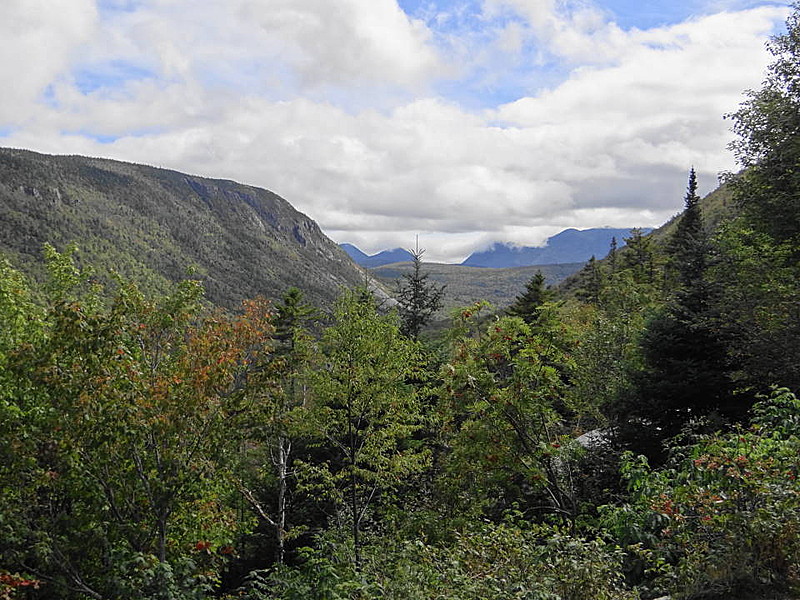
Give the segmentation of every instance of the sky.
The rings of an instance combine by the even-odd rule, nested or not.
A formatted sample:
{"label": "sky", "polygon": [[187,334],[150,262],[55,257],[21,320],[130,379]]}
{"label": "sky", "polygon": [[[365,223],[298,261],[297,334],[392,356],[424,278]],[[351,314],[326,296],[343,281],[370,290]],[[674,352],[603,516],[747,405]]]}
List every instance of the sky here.
{"label": "sky", "polygon": [[696,168],[701,194],[715,189],[719,173],[737,169],[727,145],[734,138],[726,114],[736,111],[745,90],[759,87],[771,58],[764,43],[783,27],[789,2],[744,0],[3,0],[0,8],[0,145],[56,154],[83,154],[148,164],[270,189],[316,221],[334,242],[351,242],[370,254],[390,247],[413,247],[417,235],[429,261],[456,262],[496,241],[533,246],[565,228],[658,226],[682,209],[689,168]]}

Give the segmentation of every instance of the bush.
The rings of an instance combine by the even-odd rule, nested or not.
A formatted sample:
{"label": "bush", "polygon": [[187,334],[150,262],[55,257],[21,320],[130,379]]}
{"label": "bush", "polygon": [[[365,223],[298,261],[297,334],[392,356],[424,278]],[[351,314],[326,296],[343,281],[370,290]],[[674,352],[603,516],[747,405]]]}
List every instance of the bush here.
{"label": "bush", "polygon": [[538,600],[623,600],[635,598],[633,593],[624,589],[620,568],[623,557],[621,550],[599,539],[589,540],[572,537],[559,528],[545,525],[529,526],[511,523],[497,524],[482,523],[471,531],[457,535],[454,543],[444,546],[429,545],[421,541],[384,542],[365,549],[360,572],[332,557],[322,558],[318,552],[307,551],[304,564],[295,568],[281,568],[252,577],[238,598],[253,600],[308,598],[322,600],[354,599],[419,600],[436,599],[471,600],[515,599]]}
{"label": "bush", "polygon": [[778,588],[796,586],[800,555],[800,488],[797,481],[800,441],[796,425],[800,416],[800,401],[786,389],[778,389],[754,407],[751,428],[707,436],[691,446],[674,449],[670,460],[663,470],[651,471],[642,460],[629,458],[625,470],[634,499],[633,505],[618,510],[640,524],[657,525],[658,529],[640,528],[638,540],[629,538],[627,542],[637,541],[652,549],[650,565],[658,575],[655,581],[678,598],[691,598],[728,594],[738,589],[765,585]]}

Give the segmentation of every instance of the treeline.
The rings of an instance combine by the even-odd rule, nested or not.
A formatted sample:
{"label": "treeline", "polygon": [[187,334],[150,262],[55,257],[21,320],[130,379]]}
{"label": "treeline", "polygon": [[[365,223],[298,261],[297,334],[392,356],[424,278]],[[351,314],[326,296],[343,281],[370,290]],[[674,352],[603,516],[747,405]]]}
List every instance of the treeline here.
{"label": "treeline", "polygon": [[[382,314],[367,291],[345,292],[331,315],[318,313],[293,288],[276,307],[262,300],[247,302],[236,316],[207,308],[197,282],[183,282],[168,296],[152,302],[125,281],[109,294],[73,265],[71,255],[46,249],[49,278],[42,303],[34,302],[22,276],[4,262],[0,271],[0,423],[3,595],[10,598],[384,598],[630,598],[664,589],[702,593],[760,582],[789,586],[796,564],[798,489],[796,482],[800,404],[788,390],[777,390],[757,404],[748,427],[714,421],[715,434],[699,408],[686,409],[684,440],[674,443],[663,467],[651,471],[644,458],[621,452],[630,445],[620,399],[635,397],[648,359],[638,339],[672,309],[655,301],[652,281],[635,282],[639,264],[631,259],[608,276],[595,303],[559,303],[536,277],[509,315],[493,315],[483,302],[457,312],[445,341],[420,343],[394,314]],[[636,415],[640,441],[665,437],[655,416],[642,410]],[[595,429],[582,444],[577,434]]]}
{"label": "treeline", "polygon": [[47,282],[35,287],[6,261],[0,262],[0,598],[305,599],[602,599],[730,597],[759,589],[795,593],[800,585],[800,402],[795,395],[800,387],[800,188],[798,12],[792,14],[787,33],[771,42],[776,61],[767,80],[732,117],[740,140],[734,148],[745,169],[727,182],[740,208],[739,216],[714,229],[707,227],[691,170],[683,213],[668,241],[660,244],[634,230],[624,248],[586,266],[578,292],[566,299],[535,276],[510,309],[501,315],[482,302],[457,310],[447,331],[427,336],[425,325],[441,295],[418,261],[400,289],[401,311],[385,313],[366,289],[345,291],[330,313],[313,306],[293,287],[275,304],[256,298],[234,313],[209,308],[198,282],[184,281],[163,297],[152,299],[125,279],[105,290],[65,252],[46,247]]}

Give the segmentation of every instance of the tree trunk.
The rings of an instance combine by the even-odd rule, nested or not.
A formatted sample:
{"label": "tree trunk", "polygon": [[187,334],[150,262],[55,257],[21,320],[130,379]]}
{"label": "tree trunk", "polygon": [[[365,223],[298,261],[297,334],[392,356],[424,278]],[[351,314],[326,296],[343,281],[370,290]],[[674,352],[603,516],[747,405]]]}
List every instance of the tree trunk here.
{"label": "tree trunk", "polygon": [[286,500],[288,484],[287,478],[289,457],[291,452],[291,441],[283,437],[279,437],[278,442],[278,449],[277,470],[278,480],[277,503],[276,538],[277,543],[276,560],[277,564],[283,564],[285,559],[286,509]]}

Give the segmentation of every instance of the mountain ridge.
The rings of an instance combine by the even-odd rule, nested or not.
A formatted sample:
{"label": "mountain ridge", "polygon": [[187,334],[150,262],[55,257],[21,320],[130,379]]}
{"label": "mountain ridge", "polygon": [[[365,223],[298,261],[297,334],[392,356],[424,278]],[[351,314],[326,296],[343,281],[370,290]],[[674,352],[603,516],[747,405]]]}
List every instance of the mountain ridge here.
{"label": "mountain ridge", "polygon": [[[487,268],[504,268],[556,264],[579,263],[587,261],[593,256],[603,258],[609,251],[612,238],[616,238],[619,246],[624,246],[623,237],[630,234],[630,229],[612,228],[593,228],[582,230],[568,228],[555,235],[548,238],[544,246],[535,247],[529,246],[520,246],[508,243],[496,242],[486,250],[474,252],[460,265]],[[651,231],[648,227],[642,231]]]}
{"label": "mountain ridge", "polygon": [[413,254],[407,250],[399,247],[382,251],[372,255],[368,255],[352,244],[344,243],[339,245],[358,265],[368,268],[372,268],[394,263],[403,262],[413,260]]}
{"label": "mountain ridge", "polygon": [[226,308],[236,308],[243,299],[263,295],[277,300],[290,285],[300,287],[313,302],[330,305],[342,288],[363,284],[364,274],[312,219],[295,209],[289,202],[270,191],[224,179],[212,179],[161,168],[113,160],[73,155],[48,155],[20,149],[0,148],[0,229],[5,233],[0,240],[0,249],[14,264],[38,278],[42,276],[41,255],[44,243],[50,243],[60,250],[75,241],[79,246],[78,261],[95,266],[99,279],[109,281],[115,271],[154,292],[165,291],[171,282],[186,278],[187,268],[194,267],[210,301]]}

